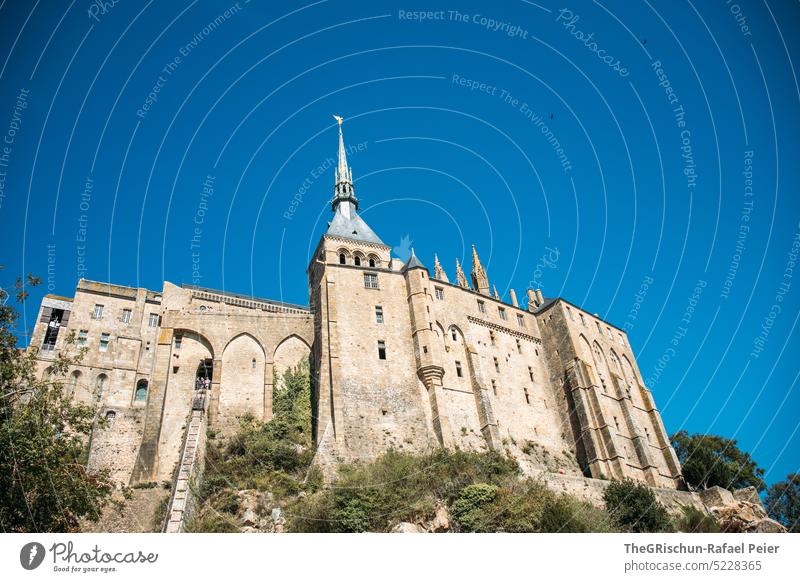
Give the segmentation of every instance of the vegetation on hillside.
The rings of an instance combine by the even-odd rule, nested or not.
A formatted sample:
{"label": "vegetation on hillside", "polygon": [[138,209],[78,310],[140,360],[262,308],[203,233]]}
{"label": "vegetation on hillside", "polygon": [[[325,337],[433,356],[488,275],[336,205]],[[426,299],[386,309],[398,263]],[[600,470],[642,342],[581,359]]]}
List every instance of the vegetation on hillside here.
{"label": "vegetation on hillside", "polygon": [[742,451],[735,440],[713,435],[698,434],[690,435],[684,430],[672,435],[671,440],[683,469],[684,478],[689,486],[699,489],[705,489],[716,486],[731,490],[751,486],[760,491],[765,490],[764,472],[748,453]]}

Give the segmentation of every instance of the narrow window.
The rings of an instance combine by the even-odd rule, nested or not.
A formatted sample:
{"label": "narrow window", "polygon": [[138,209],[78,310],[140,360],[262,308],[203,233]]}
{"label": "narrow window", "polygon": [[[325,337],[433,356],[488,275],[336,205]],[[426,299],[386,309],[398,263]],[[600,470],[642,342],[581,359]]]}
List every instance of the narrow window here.
{"label": "narrow window", "polygon": [[105,374],[101,374],[96,378],[95,387],[96,400],[99,401],[101,400],[104,392],[107,379],[107,377]]}
{"label": "narrow window", "polygon": [[493,358],[494,365],[496,372],[498,372],[500,371],[498,358],[496,357]]}
{"label": "narrow window", "polygon": [[490,330],[489,335],[490,333],[490,337],[491,345],[496,345],[496,336],[494,331]]}
{"label": "narrow window", "polygon": [[87,342],[88,330],[79,330],[79,332],[77,338],[77,347],[81,347],[85,346]]}
{"label": "narrow window", "polygon": [[375,268],[375,260],[374,258],[370,258],[368,262],[369,267]]}
{"label": "narrow window", "polygon": [[617,430],[619,431],[620,428],[618,420],[616,416],[614,416],[613,419]]}
{"label": "narrow window", "polygon": [[375,315],[376,323],[381,324],[385,323],[384,322],[384,318],[382,306],[378,305],[376,306],[375,307]]}
{"label": "narrow window", "polygon": [[502,320],[507,320],[507,316],[506,311],[503,307],[498,307],[498,311],[499,315]]}
{"label": "narrow window", "polygon": [[100,319],[102,318],[104,306],[101,304],[95,304],[92,316],[92,319]]}
{"label": "narrow window", "polygon": [[455,328],[451,328],[451,336],[453,341],[457,341],[458,337]]}
{"label": "narrow window", "polygon": [[378,289],[378,275],[374,273],[364,273],[364,280],[365,288]]}
{"label": "narrow window", "polygon": [[606,330],[607,330],[607,334],[609,338],[613,338],[613,335],[611,330],[610,327],[607,327]]}
{"label": "narrow window", "polygon": [[148,384],[146,380],[140,380],[137,384],[134,397],[134,402],[145,402],[147,398]]}
{"label": "narrow window", "polygon": [[524,396],[527,404],[530,405],[530,400],[528,391],[527,387],[524,387]]}
{"label": "narrow window", "polygon": [[646,439],[647,437],[648,442],[650,442],[650,435],[649,430],[645,427],[644,429],[646,434]]}
{"label": "narrow window", "polygon": [[484,313],[485,315],[486,311],[485,302],[480,300],[477,301],[479,311],[480,313]]}
{"label": "narrow window", "polygon": [[157,327],[159,323],[159,315],[156,313],[150,313],[149,315],[148,326],[151,327]]}
{"label": "narrow window", "polygon": [[428,353],[428,349],[427,346],[423,346],[423,353],[427,354]]}
{"label": "narrow window", "polygon": [[360,256],[356,255],[354,258],[354,264],[357,266],[361,266],[361,260]]}
{"label": "narrow window", "polygon": [[443,300],[444,298],[444,292],[443,288],[439,287],[435,287],[435,296],[437,300]]}
{"label": "narrow window", "polygon": [[339,256],[339,264],[343,264],[342,265],[346,264],[346,256],[344,253],[340,253]]}
{"label": "narrow window", "polygon": [[176,350],[180,350],[181,349],[182,341],[182,336],[178,335],[176,335],[175,338],[175,348]]}
{"label": "narrow window", "polygon": [[379,341],[377,342],[378,346],[378,355],[379,359],[384,360],[386,360],[386,349],[385,342],[383,341]]}
{"label": "narrow window", "polygon": [[108,349],[110,337],[110,333],[102,333],[99,344],[99,352],[106,352]]}
{"label": "narrow window", "polygon": [[534,375],[533,370],[531,366],[528,366],[528,370],[531,383],[532,382],[534,381]]}
{"label": "narrow window", "polygon": [[497,391],[496,380],[492,379],[491,382],[491,384],[493,392],[494,395],[497,396]]}
{"label": "narrow window", "polygon": [[70,388],[69,392],[70,396],[74,395],[78,386],[79,381],[81,376],[81,372],[76,370],[71,375]]}
{"label": "narrow window", "polygon": [[574,316],[572,311],[570,307],[567,306],[566,309],[568,314],[571,321],[574,321]]}
{"label": "narrow window", "polygon": [[603,331],[601,326],[599,322],[595,322],[597,327],[597,330],[600,335],[603,335]]}
{"label": "narrow window", "polygon": [[523,328],[525,327],[525,323],[523,315],[519,314],[517,314],[517,320],[518,326]]}
{"label": "narrow window", "polygon": [[252,358],[251,363],[251,368],[254,369],[256,368],[257,362],[255,358]]}
{"label": "narrow window", "polygon": [[461,363],[460,361],[455,361],[455,363],[456,373],[458,377],[463,377],[463,373]]}
{"label": "narrow window", "polygon": [[520,354],[522,353],[522,347],[521,343],[519,339],[517,339],[516,342],[517,349]]}
{"label": "narrow window", "polygon": [[586,326],[586,323],[584,315],[581,312],[580,317],[580,318],[582,325]]}
{"label": "narrow window", "polygon": [[132,313],[132,309],[123,309],[121,317],[121,322],[127,325],[130,321]]}

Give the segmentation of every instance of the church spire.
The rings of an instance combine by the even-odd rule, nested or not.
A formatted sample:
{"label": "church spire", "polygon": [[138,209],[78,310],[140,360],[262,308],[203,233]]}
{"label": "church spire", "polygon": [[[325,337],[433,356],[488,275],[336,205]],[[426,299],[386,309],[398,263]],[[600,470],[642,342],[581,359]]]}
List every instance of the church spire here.
{"label": "church spire", "polygon": [[337,122],[339,130],[338,143],[338,163],[335,175],[334,197],[332,201],[332,208],[335,212],[341,202],[348,202],[352,204],[354,210],[358,210],[358,201],[355,195],[352,177],[352,169],[347,165],[346,150],[344,144],[342,129],[343,118],[341,116],[333,115]]}
{"label": "church spire", "polygon": [[473,284],[473,288],[479,292],[488,295],[490,294],[488,277],[485,270],[480,261],[474,243],[472,246],[472,271],[471,276]]}
{"label": "church spire", "polygon": [[456,276],[457,284],[461,287],[466,288],[470,288],[463,270],[457,258],[456,260]]}
{"label": "church spire", "polygon": [[434,269],[434,278],[441,281],[449,283],[449,280],[447,275],[440,263],[437,254],[433,257],[435,258]]}

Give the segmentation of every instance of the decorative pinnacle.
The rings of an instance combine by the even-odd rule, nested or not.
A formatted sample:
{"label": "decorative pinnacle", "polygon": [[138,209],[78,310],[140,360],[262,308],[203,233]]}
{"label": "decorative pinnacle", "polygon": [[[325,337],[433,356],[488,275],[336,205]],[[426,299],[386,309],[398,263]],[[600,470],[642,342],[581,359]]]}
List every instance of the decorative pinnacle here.
{"label": "decorative pinnacle", "polygon": [[434,273],[434,278],[441,281],[449,282],[447,275],[441,265],[438,258],[438,254],[435,254]]}
{"label": "decorative pinnacle", "polygon": [[349,201],[358,209],[358,201],[355,196],[352,178],[352,171],[347,164],[346,151],[344,144],[342,128],[343,118],[337,115],[332,115],[337,122],[339,130],[338,141],[338,164],[335,173],[334,197],[332,203],[334,212],[341,201]]}
{"label": "decorative pinnacle", "polygon": [[466,288],[470,288],[463,270],[457,258],[456,260],[456,274],[457,284],[461,287]]}

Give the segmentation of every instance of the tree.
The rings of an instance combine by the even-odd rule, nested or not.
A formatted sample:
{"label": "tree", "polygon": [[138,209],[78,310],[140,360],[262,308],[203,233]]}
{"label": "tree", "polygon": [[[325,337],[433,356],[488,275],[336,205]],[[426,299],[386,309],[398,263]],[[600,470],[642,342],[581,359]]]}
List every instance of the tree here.
{"label": "tree", "polygon": [[[82,518],[97,520],[102,508],[109,503],[114,486],[107,473],[90,471],[85,464],[88,440],[95,422],[96,412],[92,407],[74,403],[60,382],[70,366],[80,359],[82,352],[69,357],[61,353],[57,354],[51,366],[52,374],[41,380],[36,379],[35,350],[24,352],[17,348],[15,332],[18,314],[15,308],[6,304],[10,294],[0,288],[0,530],[7,532],[57,532],[76,531]],[[20,280],[14,286],[18,302],[23,302],[28,293]],[[29,275],[26,285],[35,286],[39,281]]]}
{"label": "tree", "polygon": [[672,531],[672,522],[666,509],[657,499],[651,488],[644,484],[630,479],[626,479],[622,481],[613,481],[609,484],[604,493],[604,500],[607,510],[616,524],[623,530],[639,533],[667,532]]}
{"label": "tree", "polygon": [[770,516],[774,519],[782,524],[792,533],[800,533],[800,473],[794,473],[788,475],[785,480],[774,484],[768,489],[765,501],[765,505]]}
{"label": "tree", "polygon": [[763,480],[764,470],[759,467],[749,454],[739,449],[735,440],[713,435],[696,434],[691,436],[685,430],[672,435],[671,440],[683,468],[683,474],[686,481],[692,487],[705,489],[716,486],[731,490],[751,486],[761,491],[766,487]]}

